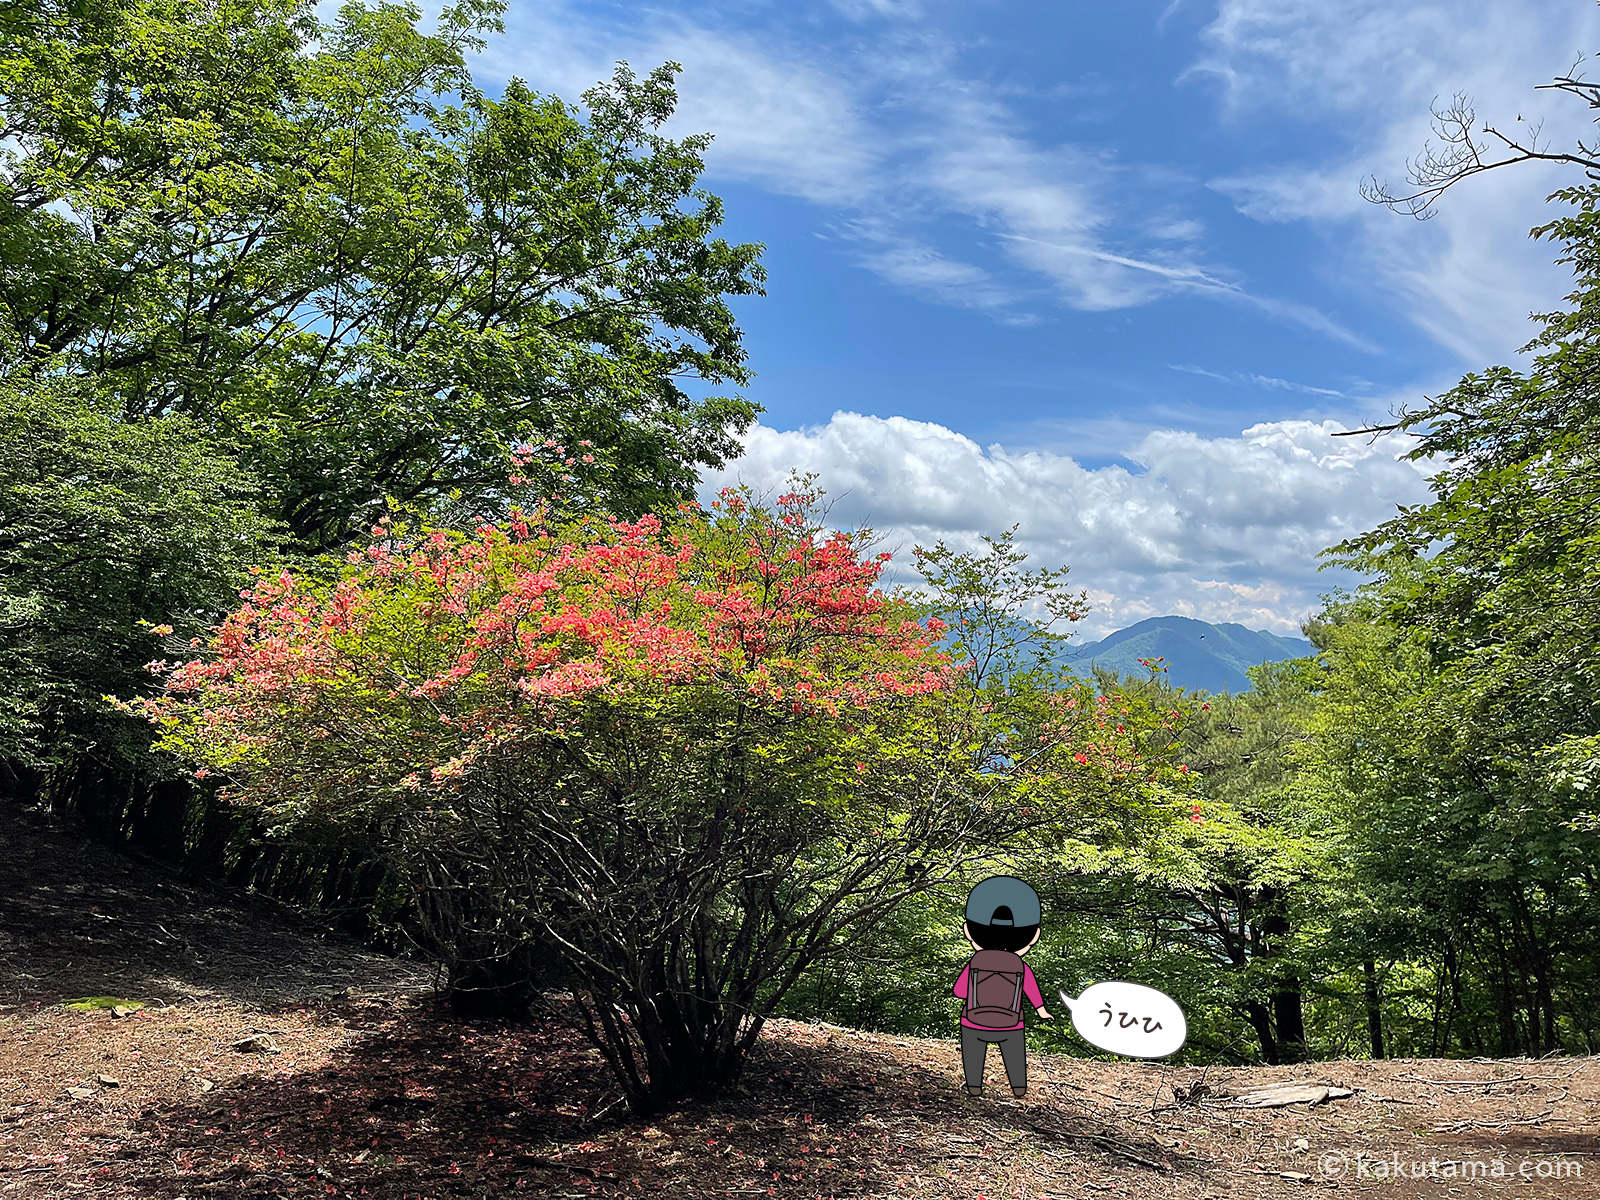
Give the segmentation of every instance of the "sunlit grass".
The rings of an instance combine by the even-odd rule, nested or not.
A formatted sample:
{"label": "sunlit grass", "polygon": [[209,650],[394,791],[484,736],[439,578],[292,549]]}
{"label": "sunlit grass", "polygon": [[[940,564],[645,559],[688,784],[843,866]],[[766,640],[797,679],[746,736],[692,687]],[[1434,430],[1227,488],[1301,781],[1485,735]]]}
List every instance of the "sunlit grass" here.
{"label": "sunlit grass", "polygon": [[83,1012],[120,1007],[125,1007],[137,1009],[145,1007],[142,1001],[106,996],[98,997],[88,997],[62,1002],[62,1006],[70,1011]]}

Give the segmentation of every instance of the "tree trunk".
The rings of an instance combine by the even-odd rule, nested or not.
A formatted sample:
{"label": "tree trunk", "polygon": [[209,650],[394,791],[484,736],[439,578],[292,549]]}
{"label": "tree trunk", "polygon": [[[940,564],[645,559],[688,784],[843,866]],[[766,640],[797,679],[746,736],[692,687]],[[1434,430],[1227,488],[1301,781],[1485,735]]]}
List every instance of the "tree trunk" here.
{"label": "tree trunk", "polygon": [[241,888],[247,887],[251,881],[257,863],[263,851],[263,846],[252,838],[241,850],[239,858],[226,877],[226,882],[231,886]]}
{"label": "tree trunk", "polygon": [[[340,919],[342,928],[354,936],[364,938],[377,938],[379,931],[379,921],[375,915],[379,893],[387,876],[387,869],[381,861],[369,860],[362,863],[353,882],[349,910]],[[384,934],[384,943],[389,953],[393,953],[392,934]]]}
{"label": "tree trunk", "polygon": [[1533,978],[1533,993],[1529,1000],[1531,1054],[1538,1056],[1551,1053],[1559,1048],[1554,998],[1551,982],[1552,962],[1549,936],[1541,937],[1532,908],[1525,893],[1519,890],[1516,897],[1518,920],[1517,929],[1523,948],[1521,956]]}
{"label": "tree trunk", "polygon": [[1497,1057],[1508,1058],[1517,1057],[1522,1049],[1522,1037],[1517,1018],[1517,995],[1510,968],[1511,953],[1507,945],[1502,926],[1497,919],[1488,929],[1492,959],[1488,965],[1487,980],[1494,1004],[1498,1041]]}
{"label": "tree trunk", "polygon": [[1380,995],[1375,962],[1369,959],[1363,963],[1365,1004],[1368,1030],[1372,1058],[1380,1060],[1386,1058]]}
{"label": "tree trunk", "polygon": [[1538,978],[1539,993],[1538,1001],[1544,1011],[1544,1027],[1547,1035],[1542,1054],[1551,1054],[1562,1048],[1558,1032],[1554,998],[1549,979],[1548,972],[1542,972]]}
{"label": "tree trunk", "polygon": [[237,811],[222,803],[215,795],[206,795],[201,805],[201,828],[193,849],[187,852],[183,860],[182,873],[189,878],[209,878],[221,875],[226,871],[229,851],[240,831],[242,820]]}
{"label": "tree trunk", "polygon": [[336,849],[326,861],[316,902],[324,911],[342,903],[348,888],[349,865],[353,856],[353,850],[347,845]]}
{"label": "tree trunk", "polygon": [[126,842],[125,826],[132,781],[107,767],[88,754],[74,756],[66,767],[51,772],[48,788],[50,810],[57,815],[74,817],[91,839],[112,846]]}
{"label": "tree trunk", "polygon": [[271,894],[274,879],[284,852],[283,845],[274,843],[266,846],[263,850],[259,859],[254,866],[248,878],[248,886],[257,891]]}
{"label": "tree trunk", "polygon": [[[1270,997],[1279,1063],[1305,1062],[1306,1050],[1301,983],[1296,973],[1280,967],[1276,972],[1275,985]],[[1287,888],[1270,887],[1261,889],[1259,901],[1262,910],[1260,924],[1262,936],[1258,956],[1263,959],[1276,958],[1282,953],[1290,935],[1290,925],[1286,909],[1288,898]]]}
{"label": "tree trunk", "polygon": [[624,972],[625,982],[597,975],[572,989],[584,1018],[586,1034],[607,1059],[633,1113],[646,1118],[687,1099],[720,1092],[738,1079],[761,1020],[745,1020],[758,1005],[754,987],[737,986],[720,995],[708,995],[695,981],[687,964],[647,950],[636,975]]}
{"label": "tree trunk", "polygon": [[1246,1017],[1258,1036],[1262,1049],[1263,1061],[1269,1065],[1278,1065],[1281,1061],[1277,1044],[1274,1034],[1270,1007],[1261,1001],[1248,1000],[1243,1003]]}
{"label": "tree trunk", "polygon": [[326,885],[335,848],[330,846],[320,846],[300,851],[295,858],[285,894],[280,896],[301,907],[313,907],[319,905],[321,893]]}
{"label": "tree trunk", "polygon": [[526,1017],[534,995],[534,989],[527,964],[517,955],[501,959],[477,960],[454,963],[448,971],[447,999],[453,1013],[462,1019],[480,1019],[519,1020]]}
{"label": "tree trunk", "polygon": [[1291,977],[1284,979],[1284,986],[1273,994],[1272,1001],[1280,1058],[1281,1063],[1295,1063],[1307,1061],[1307,1051],[1303,1012],[1303,1000],[1298,979]]}
{"label": "tree trunk", "polygon": [[[1432,1053],[1436,1056],[1448,1047],[1456,1018],[1462,1011],[1460,989],[1460,962],[1453,943],[1447,940],[1443,946],[1443,961],[1447,1002],[1442,1011],[1442,1018],[1436,1020]],[[1440,1015],[1436,1009],[1436,1018]]]}

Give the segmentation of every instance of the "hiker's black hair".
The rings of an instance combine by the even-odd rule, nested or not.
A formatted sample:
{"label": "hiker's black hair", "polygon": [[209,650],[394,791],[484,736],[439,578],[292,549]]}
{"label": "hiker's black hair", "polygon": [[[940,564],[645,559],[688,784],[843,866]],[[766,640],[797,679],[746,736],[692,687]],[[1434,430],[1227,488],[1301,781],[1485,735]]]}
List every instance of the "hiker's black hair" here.
{"label": "hiker's black hair", "polygon": [[[980,924],[969,920],[964,923],[969,936],[980,948],[1009,951],[1014,953],[1029,946],[1040,929],[1039,925],[1018,926],[1011,924]],[[1009,921],[1012,915],[1009,907],[1002,905],[995,910],[993,917]]]}

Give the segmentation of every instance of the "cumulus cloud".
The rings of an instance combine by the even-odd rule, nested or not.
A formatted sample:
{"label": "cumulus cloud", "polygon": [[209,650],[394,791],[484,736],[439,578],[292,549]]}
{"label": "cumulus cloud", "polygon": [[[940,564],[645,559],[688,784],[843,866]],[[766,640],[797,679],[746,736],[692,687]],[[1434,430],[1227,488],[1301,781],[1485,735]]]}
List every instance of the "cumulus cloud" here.
{"label": "cumulus cloud", "polygon": [[1330,584],[1317,574],[1319,550],[1390,518],[1397,506],[1427,499],[1426,472],[1419,465],[1397,460],[1398,445],[1361,437],[1337,437],[1338,423],[1291,420],[1255,424],[1235,437],[1210,438],[1179,430],[1150,430],[1122,452],[1128,464],[1087,469],[1067,453],[979,444],[943,425],[910,419],[837,412],[827,424],[784,432],[758,425],[749,432],[743,457],[702,478],[702,498],[708,502],[720,487],[741,481],[762,490],[779,486],[792,469],[814,471],[836,505],[831,519],[840,527],[869,524],[905,564],[913,544],[979,548],[982,538],[1019,524],[1018,541],[1039,564],[1070,564],[1075,585],[1088,589],[1096,610],[1082,628],[1093,637],[1150,615],[1177,614],[1292,633]]}

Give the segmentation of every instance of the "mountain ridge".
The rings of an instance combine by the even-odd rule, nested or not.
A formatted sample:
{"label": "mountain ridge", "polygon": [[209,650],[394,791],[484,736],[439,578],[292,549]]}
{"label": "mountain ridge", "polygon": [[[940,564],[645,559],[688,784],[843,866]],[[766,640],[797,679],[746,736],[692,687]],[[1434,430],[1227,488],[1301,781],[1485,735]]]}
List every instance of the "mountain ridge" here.
{"label": "mountain ridge", "polygon": [[1151,617],[1090,643],[1066,646],[1057,651],[1056,664],[1078,675],[1088,676],[1094,664],[1116,671],[1119,675],[1140,677],[1147,671],[1137,660],[1163,658],[1168,682],[1191,691],[1242,693],[1252,688],[1246,669],[1261,663],[1306,656],[1316,652],[1309,641],[1256,630],[1234,623],[1214,624],[1185,616]]}

